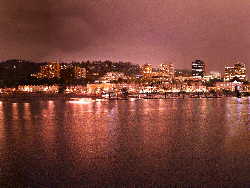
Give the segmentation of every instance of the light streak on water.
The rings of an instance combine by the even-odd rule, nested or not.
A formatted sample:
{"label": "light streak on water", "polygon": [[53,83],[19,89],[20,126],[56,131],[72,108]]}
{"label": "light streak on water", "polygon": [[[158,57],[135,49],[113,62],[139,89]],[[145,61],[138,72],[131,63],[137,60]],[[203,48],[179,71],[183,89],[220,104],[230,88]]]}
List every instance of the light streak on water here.
{"label": "light streak on water", "polygon": [[74,99],[73,97],[73,100],[70,100],[69,103],[76,104],[90,104],[94,102],[94,100],[88,98]]}

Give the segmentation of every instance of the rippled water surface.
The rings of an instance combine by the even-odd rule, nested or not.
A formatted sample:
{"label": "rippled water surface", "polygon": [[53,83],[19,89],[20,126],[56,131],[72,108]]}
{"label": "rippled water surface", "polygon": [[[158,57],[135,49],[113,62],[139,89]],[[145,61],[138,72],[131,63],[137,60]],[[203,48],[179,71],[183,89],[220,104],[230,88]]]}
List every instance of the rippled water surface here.
{"label": "rippled water surface", "polygon": [[184,99],[140,100],[132,101],[125,100],[113,101],[94,101],[86,99],[72,99],[68,100],[58,99],[51,100],[37,99],[24,100],[18,99],[0,100],[0,187],[82,187],[93,186],[100,187],[107,186],[124,187],[142,186],[147,187],[162,186],[172,184],[185,185],[189,184],[210,187],[217,185],[235,185],[250,186],[250,98]]}

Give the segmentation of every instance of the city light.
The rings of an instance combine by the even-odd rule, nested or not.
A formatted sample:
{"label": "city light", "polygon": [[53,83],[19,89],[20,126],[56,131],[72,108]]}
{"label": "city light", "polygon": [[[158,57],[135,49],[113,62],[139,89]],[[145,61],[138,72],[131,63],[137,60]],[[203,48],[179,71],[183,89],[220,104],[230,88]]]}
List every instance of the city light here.
{"label": "city light", "polygon": [[[249,83],[246,76],[247,70],[245,64],[237,62],[232,67],[226,66],[224,74],[217,71],[213,71],[207,72],[205,67],[207,67],[206,63],[201,60],[195,60],[191,65],[192,70],[177,70],[172,63],[161,64],[155,67],[149,63],[142,66],[133,65],[133,64],[107,62],[79,63],[44,63],[40,65],[40,71],[29,75],[32,79],[27,79],[35,84],[22,84],[12,87],[0,87],[0,94],[4,96],[15,95],[23,95],[27,94],[34,95],[74,95],[82,97],[87,97],[109,99],[135,98],[165,98],[173,96],[182,98],[183,96],[190,97],[199,93],[198,97],[211,97],[234,96],[236,91],[245,96],[249,95]],[[130,73],[128,72],[134,70]]]}

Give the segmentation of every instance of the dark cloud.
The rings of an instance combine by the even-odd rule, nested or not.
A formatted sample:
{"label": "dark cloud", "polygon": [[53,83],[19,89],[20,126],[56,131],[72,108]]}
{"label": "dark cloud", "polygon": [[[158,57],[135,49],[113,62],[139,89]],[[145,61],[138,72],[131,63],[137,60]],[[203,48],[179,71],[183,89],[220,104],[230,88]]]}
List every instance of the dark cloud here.
{"label": "dark cloud", "polygon": [[51,25],[50,21],[52,17],[51,12],[48,8],[50,3],[47,1],[41,1],[37,2],[30,0],[25,1],[25,3],[22,1],[17,1],[11,0],[9,1],[1,1],[0,6],[0,34],[1,50],[0,50],[2,58],[24,57],[33,58],[41,58],[48,54],[48,43],[50,40],[50,29]]}
{"label": "dark cloud", "polygon": [[177,67],[190,68],[190,64],[194,59],[199,58],[206,61],[210,70],[223,70],[224,64],[232,64],[239,59],[249,66],[250,54],[250,27],[249,23],[250,11],[250,2],[246,0],[239,1],[227,0],[155,0],[83,0],[40,1],[28,0],[22,1],[14,0],[0,1],[0,58],[3,59],[20,57],[37,60],[71,60],[98,59],[127,60],[136,63],[149,63],[156,64],[173,61]]}

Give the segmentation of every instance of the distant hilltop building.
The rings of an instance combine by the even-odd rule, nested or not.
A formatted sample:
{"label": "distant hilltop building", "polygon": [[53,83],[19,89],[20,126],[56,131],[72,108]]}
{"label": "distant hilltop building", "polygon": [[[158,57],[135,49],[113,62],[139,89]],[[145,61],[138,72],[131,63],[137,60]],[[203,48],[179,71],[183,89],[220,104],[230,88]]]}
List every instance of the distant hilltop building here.
{"label": "distant hilltop building", "polygon": [[206,81],[215,80],[215,79],[220,80],[221,78],[221,73],[216,71],[210,71],[209,74],[205,75],[204,78]]}
{"label": "distant hilltop building", "polygon": [[45,65],[42,65],[40,68],[40,72],[39,72],[35,74],[30,75],[39,79],[44,79],[44,78],[48,79],[57,78],[61,78],[62,76],[62,71],[66,72],[65,71],[65,70],[69,72],[67,75],[69,76],[70,75],[76,79],[86,78],[86,69],[81,67],[64,64],[54,63],[49,63]]}
{"label": "distant hilltop building", "polygon": [[191,77],[192,75],[192,71],[191,70],[181,69],[176,69],[175,72],[175,77]]}
{"label": "distant hilltop building", "polygon": [[40,68],[40,72],[39,72],[35,74],[30,75],[40,79],[43,78],[49,78],[47,79],[56,78],[60,78],[61,65],[58,63],[49,63],[45,65],[42,65]]}
{"label": "distant hilltop building", "polygon": [[97,81],[95,82],[100,83],[110,83],[116,81],[122,80],[126,80],[130,78],[123,73],[121,72],[109,72],[107,73]]}
{"label": "distant hilltop building", "polygon": [[86,72],[87,74],[86,68],[82,68],[77,66],[74,66],[73,70],[75,78],[78,79],[86,78]]}
{"label": "distant hilltop building", "polygon": [[173,64],[161,64],[159,67],[159,71],[161,75],[162,76],[166,77],[170,77],[173,78],[175,73],[175,70]]}
{"label": "distant hilltop building", "polygon": [[225,69],[224,77],[224,81],[230,81],[234,79],[238,79],[240,81],[245,81],[247,80],[246,73],[246,68],[245,64],[239,62],[235,64],[233,65],[235,66],[230,67],[232,66],[226,66]]}
{"label": "distant hilltop building", "polygon": [[153,72],[153,68],[151,64],[144,64],[142,67],[142,71],[144,76],[151,76],[152,72]]}
{"label": "distant hilltop building", "polygon": [[192,74],[193,78],[203,78],[205,74],[205,64],[204,62],[200,60],[195,60],[197,61],[192,62]]}
{"label": "distant hilltop building", "polygon": [[151,64],[146,64],[142,66],[142,72],[144,77],[162,78],[173,78],[175,74],[175,72],[173,64],[160,64],[159,67],[155,68],[153,68]]}

